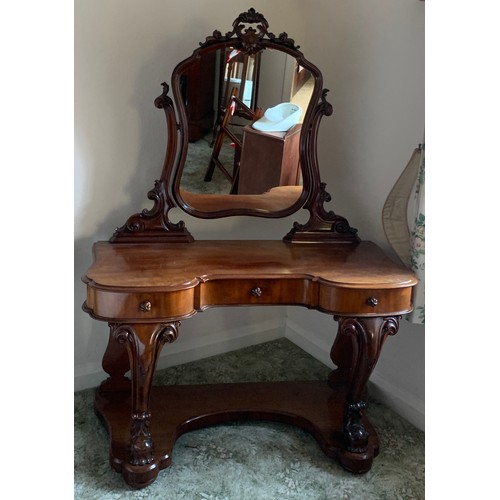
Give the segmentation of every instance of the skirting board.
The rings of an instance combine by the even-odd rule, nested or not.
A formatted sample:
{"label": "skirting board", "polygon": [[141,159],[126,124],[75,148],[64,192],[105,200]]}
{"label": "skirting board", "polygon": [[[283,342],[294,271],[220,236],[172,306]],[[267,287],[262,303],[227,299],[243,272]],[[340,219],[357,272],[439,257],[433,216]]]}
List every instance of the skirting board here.
{"label": "skirting board", "polygon": [[[181,364],[228,352],[253,345],[278,339],[285,336],[285,317],[276,320],[266,321],[238,328],[219,331],[211,335],[198,336],[183,342],[177,341],[167,346],[163,349],[157,364],[157,369],[162,369]],[[102,370],[100,362],[91,362],[75,366],[74,391],[97,387],[108,375]]]}
{"label": "skirting board", "polygon": [[[425,430],[425,406],[424,402],[405,390],[396,386],[376,373],[375,371],[370,378],[369,387],[370,394],[376,399],[390,408],[421,430]],[[333,341],[332,337],[330,343],[298,325],[291,320],[287,320],[285,337],[294,343],[309,354],[329,367],[334,368],[333,364],[330,358],[330,352]]]}

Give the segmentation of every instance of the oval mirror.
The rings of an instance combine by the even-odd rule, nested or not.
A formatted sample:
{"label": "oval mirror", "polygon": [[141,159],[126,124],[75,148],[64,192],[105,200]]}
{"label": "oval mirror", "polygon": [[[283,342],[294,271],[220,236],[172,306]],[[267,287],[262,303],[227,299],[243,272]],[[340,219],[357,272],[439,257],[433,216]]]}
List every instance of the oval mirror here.
{"label": "oval mirror", "polygon": [[174,194],[180,206],[191,215],[208,218],[244,214],[272,217],[281,217],[295,211],[302,206],[307,194],[304,188],[304,123],[319,89],[318,80],[298,51],[283,49],[276,44],[256,50],[246,50],[237,44],[220,43],[197,51],[177,67],[172,78],[173,90],[180,118],[181,150],[174,178]]}

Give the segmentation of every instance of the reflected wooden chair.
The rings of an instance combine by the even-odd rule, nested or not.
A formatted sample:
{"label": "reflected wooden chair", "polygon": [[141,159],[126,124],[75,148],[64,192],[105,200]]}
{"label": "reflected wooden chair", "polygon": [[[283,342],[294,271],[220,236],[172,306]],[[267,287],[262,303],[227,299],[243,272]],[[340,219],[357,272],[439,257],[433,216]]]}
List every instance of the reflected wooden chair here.
{"label": "reflected wooden chair", "polygon": [[[207,182],[211,182],[216,166],[231,184],[230,194],[237,194],[239,164],[241,155],[242,143],[241,139],[237,137],[230,128],[231,118],[236,114],[240,117],[248,120],[252,122],[260,118],[263,114],[263,110],[259,107],[254,112],[237,97],[238,89],[233,87],[226,110],[217,132],[214,142],[213,149],[209,164],[204,179]],[[225,138],[232,140],[231,145],[234,149],[233,163],[231,167],[231,172],[222,162],[220,157]]]}
{"label": "reflected wooden chair", "polygon": [[[249,55],[233,49],[228,55],[224,72],[224,80],[222,102],[221,110],[224,110],[229,100],[233,84],[238,86],[237,97],[249,107],[255,110],[256,104],[258,82],[257,81],[260,63],[260,54],[253,55]],[[246,87],[248,82],[251,82],[252,87],[246,96]]]}
{"label": "reflected wooden chair", "polygon": [[219,90],[217,109],[217,116],[213,126],[213,137],[210,145],[213,147],[216,137],[219,128],[227,109],[232,92],[236,86],[237,90],[236,96],[251,109],[255,111],[257,101],[261,54],[248,55],[236,49],[230,48],[220,53],[220,70],[218,86]]}

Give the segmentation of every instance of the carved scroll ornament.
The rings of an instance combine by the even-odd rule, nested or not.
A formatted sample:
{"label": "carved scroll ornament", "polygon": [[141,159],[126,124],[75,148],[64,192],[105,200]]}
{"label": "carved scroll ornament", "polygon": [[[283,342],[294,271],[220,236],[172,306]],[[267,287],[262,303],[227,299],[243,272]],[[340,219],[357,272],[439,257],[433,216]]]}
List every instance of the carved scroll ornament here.
{"label": "carved scroll ornament", "polygon": [[[288,37],[287,33],[283,32],[277,37],[272,33],[268,32],[269,24],[263,15],[251,8],[246,12],[242,13],[237,17],[233,23],[233,29],[224,35],[216,29],[211,36],[206,37],[205,43],[199,43],[202,47],[207,46],[213,43],[228,41],[234,39],[238,40],[241,44],[242,49],[249,54],[253,54],[261,50],[262,41],[267,38],[271,42],[279,44],[292,49],[297,50],[300,46],[296,46],[294,40]],[[246,25],[257,25],[256,29],[251,26]]]}

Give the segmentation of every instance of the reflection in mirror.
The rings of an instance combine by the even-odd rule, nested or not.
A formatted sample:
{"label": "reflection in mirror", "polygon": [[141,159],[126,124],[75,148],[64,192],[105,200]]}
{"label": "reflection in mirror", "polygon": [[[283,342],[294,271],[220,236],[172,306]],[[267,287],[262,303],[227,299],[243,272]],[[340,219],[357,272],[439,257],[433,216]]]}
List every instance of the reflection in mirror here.
{"label": "reflection in mirror", "polygon": [[[190,63],[181,76],[181,91],[188,121],[188,151],[180,182],[180,193],[185,202],[198,210],[209,210],[215,201],[209,195],[217,194],[217,203],[224,201],[224,208],[266,208],[269,200],[280,200],[276,210],[285,210],[300,198],[302,180],[299,158],[299,142],[302,122],[314,89],[314,78],[308,70],[301,67],[293,57],[281,51],[269,49],[250,55],[228,47],[207,53]],[[291,103],[288,107],[284,105],[274,108],[281,103]]]}

